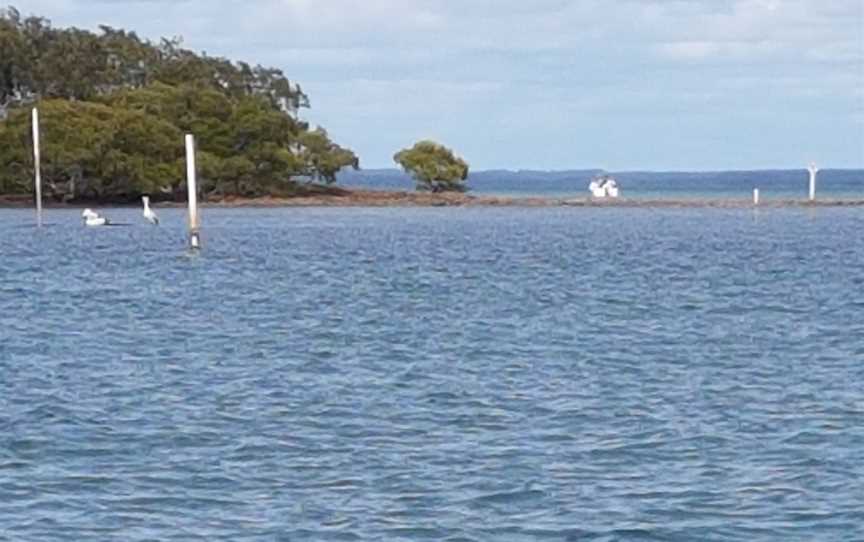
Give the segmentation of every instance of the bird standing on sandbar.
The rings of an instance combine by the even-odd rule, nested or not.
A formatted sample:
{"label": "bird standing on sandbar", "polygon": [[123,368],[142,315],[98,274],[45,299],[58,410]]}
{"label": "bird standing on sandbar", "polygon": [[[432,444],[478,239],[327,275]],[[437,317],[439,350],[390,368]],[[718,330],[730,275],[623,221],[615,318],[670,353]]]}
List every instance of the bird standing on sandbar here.
{"label": "bird standing on sandbar", "polygon": [[145,219],[149,222],[154,225],[158,225],[159,221],[158,217],[154,211],[150,208],[149,203],[149,196],[142,196],[142,201],[144,206],[143,215]]}

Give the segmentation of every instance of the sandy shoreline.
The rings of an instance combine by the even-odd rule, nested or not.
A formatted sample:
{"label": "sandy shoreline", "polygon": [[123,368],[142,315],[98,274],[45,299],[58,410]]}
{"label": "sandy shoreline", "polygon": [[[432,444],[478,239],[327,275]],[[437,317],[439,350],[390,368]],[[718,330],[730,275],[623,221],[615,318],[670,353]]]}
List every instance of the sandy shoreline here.
{"label": "sandy shoreline", "polygon": [[[587,197],[562,198],[554,197],[519,197],[447,193],[441,194],[401,191],[341,190],[335,194],[320,194],[287,198],[262,197],[258,198],[229,198],[219,201],[204,202],[202,206],[212,208],[263,208],[286,207],[603,207],[662,208],[754,208],[752,199],[743,197],[739,199],[721,198],[624,198],[613,200],[598,200]],[[814,202],[802,199],[762,199],[759,208],[864,206],[864,198],[828,198],[818,199]],[[33,206],[30,197],[0,196],[0,208],[27,208]],[[79,208],[96,204],[66,204],[46,201],[43,205],[47,208]],[[160,202],[155,207],[186,207],[184,202]],[[104,202],[97,205],[101,207],[132,206],[138,205]]]}

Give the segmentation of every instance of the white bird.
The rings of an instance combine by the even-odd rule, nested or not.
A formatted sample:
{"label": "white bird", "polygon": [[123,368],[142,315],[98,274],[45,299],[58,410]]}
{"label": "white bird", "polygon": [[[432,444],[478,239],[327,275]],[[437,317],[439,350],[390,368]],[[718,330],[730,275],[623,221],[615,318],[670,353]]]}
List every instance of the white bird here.
{"label": "white bird", "polygon": [[86,226],[92,227],[99,226],[103,226],[109,224],[109,222],[106,218],[102,217],[95,212],[88,208],[85,208],[82,212],[82,218]]}
{"label": "white bird", "polygon": [[154,225],[158,225],[159,221],[158,217],[154,211],[150,208],[149,203],[149,196],[142,196],[142,201],[144,206],[143,215],[145,219],[149,222]]}
{"label": "white bird", "polygon": [[589,190],[594,198],[603,198],[606,194],[604,186],[595,178],[589,185]]}

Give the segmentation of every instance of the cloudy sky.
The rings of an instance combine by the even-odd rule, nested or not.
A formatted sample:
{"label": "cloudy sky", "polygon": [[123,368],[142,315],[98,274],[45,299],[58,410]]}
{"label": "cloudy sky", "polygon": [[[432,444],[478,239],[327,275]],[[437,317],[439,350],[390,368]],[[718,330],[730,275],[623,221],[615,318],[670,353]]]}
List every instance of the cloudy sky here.
{"label": "cloudy sky", "polygon": [[477,169],[499,168],[715,169],[798,167],[812,159],[824,167],[864,167],[864,3],[860,0],[17,0],[19,10],[49,17],[56,25],[94,28],[100,23],[137,30],[144,37],[182,36],[187,47],[211,54],[279,67],[309,93],[313,105],[304,117],[327,128],[337,141],[357,151],[365,168],[390,167],[393,152],[421,138],[433,138],[457,149]]}

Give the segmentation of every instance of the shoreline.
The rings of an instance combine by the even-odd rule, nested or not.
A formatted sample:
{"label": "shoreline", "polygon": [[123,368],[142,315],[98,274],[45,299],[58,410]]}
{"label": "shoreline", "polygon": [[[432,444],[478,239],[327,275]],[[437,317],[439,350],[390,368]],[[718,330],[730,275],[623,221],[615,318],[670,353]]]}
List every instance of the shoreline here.
{"label": "shoreline", "polygon": [[[600,200],[589,197],[570,197],[473,195],[461,193],[432,193],[401,191],[352,190],[341,190],[337,193],[308,195],[292,197],[264,197],[252,198],[230,197],[217,201],[202,202],[201,206],[207,208],[267,208],[290,207],[527,207],[654,208],[777,208],[800,207],[855,207],[864,206],[864,198],[822,198],[812,202],[806,199],[763,199],[757,207],[750,198],[707,198],[703,197],[683,198],[623,198],[611,200]],[[117,202],[62,203],[45,201],[42,207],[75,209],[87,207],[139,207],[139,203]],[[30,196],[0,196],[0,208],[31,208],[33,204]],[[185,202],[159,202],[152,204],[156,208],[186,208]]]}

